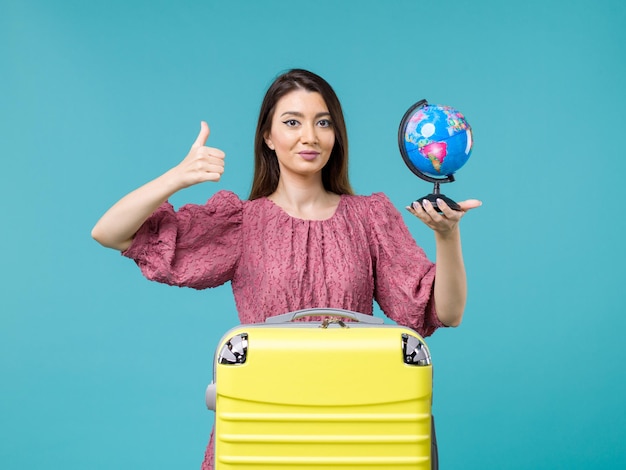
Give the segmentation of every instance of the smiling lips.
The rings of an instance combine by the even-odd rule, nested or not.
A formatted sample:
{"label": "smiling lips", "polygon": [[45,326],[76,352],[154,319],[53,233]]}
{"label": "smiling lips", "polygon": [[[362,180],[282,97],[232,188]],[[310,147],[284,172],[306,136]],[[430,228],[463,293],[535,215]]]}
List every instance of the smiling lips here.
{"label": "smiling lips", "polygon": [[310,150],[312,151],[303,151],[299,152],[299,154],[304,160],[311,161],[313,160],[320,155],[320,153],[315,151]]}

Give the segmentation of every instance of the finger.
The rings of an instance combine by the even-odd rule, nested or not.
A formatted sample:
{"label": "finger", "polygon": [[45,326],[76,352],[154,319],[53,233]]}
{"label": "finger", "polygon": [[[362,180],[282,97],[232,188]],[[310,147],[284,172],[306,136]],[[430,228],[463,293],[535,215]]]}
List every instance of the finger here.
{"label": "finger", "polygon": [[210,164],[205,162],[205,163],[198,165],[194,170],[193,175],[195,179],[195,183],[194,184],[211,181],[215,182],[219,181],[221,177],[224,173],[224,166],[219,164]]}
{"label": "finger", "polygon": [[437,212],[441,214],[447,218],[452,220],[456,219],[460,219],[464,213],[464,211],[460,209],[453,209],[448,202],[440,198],[436,198],[436,202],[438,210]]}
{"label": "finger", "polygon": [[201,128],[197,138],[192,146],[192,148],[196,147],[200,147],[205,145],[208,138],[210,134],[210,130],[208,125],[205,121],[201,121]]}
{"label": "finger", "polygon": [[420,220],[424,224],[434,230],[436,226],[435,222],[431,216],[422,206],[419,201],[414,201],[411,205],[406,207],[409,212]]}
{"label": "finger", "polygon": [[415,216],[419,218],[419,215],[416,210],[413,206],[413,204],[409,205],[411,206],[406,206],[405,209],[410,213]]}
{"label": "finger", "polygon": [[207,151],[206,156],[208,157],[212,157],[223,160],[225,157],[225,153],[221,150],[217,148],[207,147],[206,146]]}
{"label": "finger", "polygon": [[424,212],[423,202],[423,200],[421,204],[419,200],[418,201],[414,201],[411,206],[412,209],[417,212]]}
{"label": "finger", "polygon": [[200,155],[201,158],[195,159],[189,164],[191,164],[190,169],[193,171],[200,173],[206,173],[223,172],[225,162],[223,158],[210,156],[211,155]]}
{"label": "finger", "polygon": [[224,173],[224,166],[216,165],[212,165],[206,170],[205,177],[207,181],[219,181]]}
{"label": "finger", "polygon": [[426,199],[422,199],[421,201],[414,201],[412,204],[412,208],[418,217],[425,219],[430,219],[431,215],[429,209],[436,213],[435,209],[430,201]]}
{"label": "finger", "polygon": [[419,201],[415,201],[410,205],[412,206],[408,207],[409,211],[415,215],[420,218],[424,217],[428,216],[427,215]]}
{"label": "finger", "polygon": [[[433,204],[430,200],[426,199],[424,199],[422,203],[423,209],[434,221],[437,221],[441,219],[441,215],[438,213]],[[444,202],[438,199],[436,203],[439,203],[439,201]]]}
{"label": "finger", "polygon": [[482,205],[482,201],[475,199],[468,199],[470,200],[463,201],[458,203],[461,209],[461,210],[466,211],[479,207]]}
{"label": "finger", "polygon": [[415,201],[412,205],[413,210],[415,215],[423,222],[430,227],[434,229],[434,224],[436,224],[442,217],[435,209],[430,201],[426,199],[423,199],[420,204],[420,201]]}
{"label": "finger", "polygon": [[442,198],[437,198],[436,201],[437,206],[440,211],[445,214],[449,214],[452,210],[445,200],[441,199]]}
{"label": "finger", "polygon": [[224,166],[224,161],[223,159],[219,159],[216,161],[212,161],[207,165],[206,170],[208,173],[216,173],[223,174],[224,172],[225,164]]}

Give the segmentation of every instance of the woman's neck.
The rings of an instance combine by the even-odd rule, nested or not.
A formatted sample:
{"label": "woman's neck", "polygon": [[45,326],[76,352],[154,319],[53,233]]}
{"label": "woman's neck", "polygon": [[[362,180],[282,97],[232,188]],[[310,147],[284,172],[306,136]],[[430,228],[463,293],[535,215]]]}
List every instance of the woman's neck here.
{"label": "woman's neck", "polygon": [[320,181],[319,184],[298,184],[285,181],[281,178],[275,192],[267,197],[273,202],[280,207],[291,216],[303,219],[314,220],[322,220],[330,218],[334,213],[340,200],[340,196],[325,190]]}

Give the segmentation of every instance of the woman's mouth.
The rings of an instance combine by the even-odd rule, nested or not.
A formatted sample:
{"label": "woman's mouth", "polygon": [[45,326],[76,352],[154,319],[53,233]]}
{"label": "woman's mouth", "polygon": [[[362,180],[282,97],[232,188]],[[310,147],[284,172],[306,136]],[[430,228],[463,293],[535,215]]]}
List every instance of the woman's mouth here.
{"label": "woman's mouth", "polygon": [[304,160],[311,161],[318,157],[319,156],[319,152],[313,151],[302,151],[298,153]]}

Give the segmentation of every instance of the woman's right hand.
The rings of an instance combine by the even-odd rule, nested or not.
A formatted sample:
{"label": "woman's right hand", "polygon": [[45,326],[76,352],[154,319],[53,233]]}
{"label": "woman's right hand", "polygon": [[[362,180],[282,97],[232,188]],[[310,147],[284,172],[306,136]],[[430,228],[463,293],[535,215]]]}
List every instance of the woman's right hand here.
{"label": "woman's right hand", "polygon": [[200,131],[187,156],[175,167],[171,171],[178,181],[181,189],[197,184],[209,181],[218,182],[224,172],[224,162],[225,154],[221,149],[206,146],[210,131],[208,124],[202,120]]}
{"label": "woman's right hand", "polygon": [[205,146],[210,133],[208,125],[203,120],[199,135],[185,158],[178,165],[157,178],[128,194],[121,199],[106,212],[95,225],[92,231],[92,237],[105,246],[123,251],[130,246],[136,232],[152,213],[173,194],[184,188],[207,181],[219,181],[224,171],[224,152],[218,149]]}

